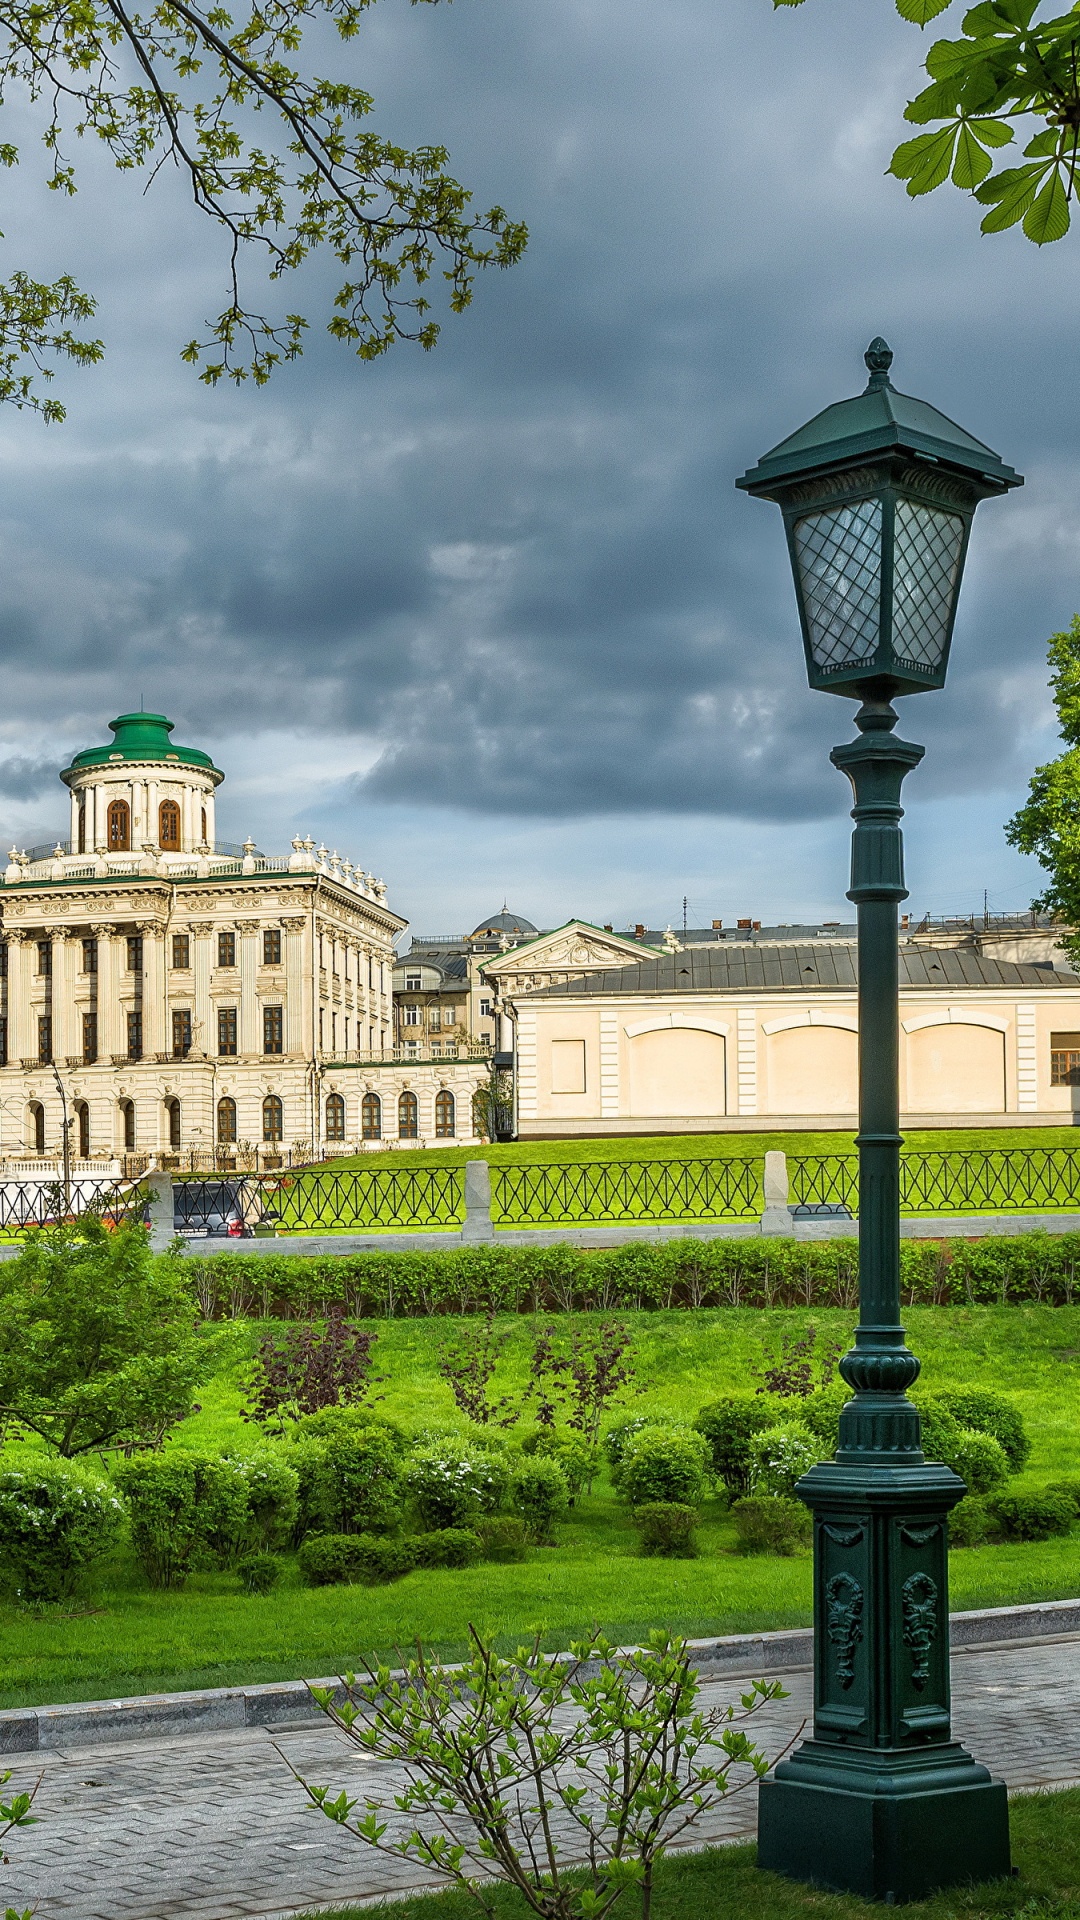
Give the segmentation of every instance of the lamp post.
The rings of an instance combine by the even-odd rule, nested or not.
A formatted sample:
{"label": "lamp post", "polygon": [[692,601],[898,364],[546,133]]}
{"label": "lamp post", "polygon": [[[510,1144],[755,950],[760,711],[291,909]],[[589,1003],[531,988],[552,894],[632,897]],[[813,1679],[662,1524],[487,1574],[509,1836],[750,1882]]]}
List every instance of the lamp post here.
{"label": "lamp post", "polygon": [[924,748],[895,737],[894,696],[943,686],[970,526],[977,503],[1023,482],[998,456],[932,407],[892,389],[888,345],[877,338],[864,356],[870,377],[865,393],[825,409],[735,483],[781,506],[787,532],[811,687],[858,699],[858,738],[830,754],[851,782],[854,799],[850,899],[857,904],[859,999],[859,1327],[839,1370],[853,1394],[841,1413],[838,1451],[803,1477],[796,1491],[814,1513],[814,1719],[812,1735],[760,1785],[758,1864],[791,1877],[894,1902],[918,1898],[936,1887],[1005,1875],[1010,1865],[1006,1789],[951,1736],[947,1575],[948,1514],[965,1492],[962,1480],[921,1453],[919,1416],[906,1394],[921,1370],[900,1325],[899,1208],[898,903],[905,898],[900,797],[903,778],[923,758]]}

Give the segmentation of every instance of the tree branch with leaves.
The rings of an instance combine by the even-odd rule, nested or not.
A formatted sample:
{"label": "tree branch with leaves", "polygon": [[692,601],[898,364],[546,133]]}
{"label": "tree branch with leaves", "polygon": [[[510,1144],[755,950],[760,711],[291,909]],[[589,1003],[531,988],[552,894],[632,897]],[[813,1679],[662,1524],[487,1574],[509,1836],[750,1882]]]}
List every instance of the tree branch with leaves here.
{"label": "tree branch with leaves", "polygon": [[[277,366],[301,355],[310,319],[302,312],[264,313],[248,301],[241,264],[253,248],[271,284],[285,280],[317,252],[329,252],[342,272],[326,318],[327,331],[369,361],[404,339],[431,349],[440,331],[428,285],[440,273],[454,313],[469,305],[477,272],[489,266],[510,267],[524,252],[527,230],[497,206],[474,214],[468,190],[447,171],[448,151],[438,143],[410,149],[386,139],[367,124],[375,106],[371,95],[347,79],[307,73],[300,64],[307,32],[328,19],[343,42],[353,41],[373,0],[261,0],[234,7],[165,0],[139,12],[116,0],[0,0],[0,99],[16,84],[43,108],[50,189],[69,196],[76,191],[76,172],[67,147],[72,137],[97,137],[121,171],[144,173],[149,185],[168,162],[185,176],[195,205],[225,232],[227,261],[225,305],[182,350],[204,381],[265,382]],[[0,398],[39,411],[46,420],[63,419],[64,407],[41,396],[34,376],[51,380],[58,357],[85,364],[102,358],[102,342],[77,339],[70,324],[92,317],[95,302],[66,275],[50,286],[19,273],[0,288]],[[3,143],[0,164],[17,165],[18,149]]]}
{"label": "tree branch with leaves", "polygon": [[[905,182],[909,196],[921,197],[949,181],[988,209],[980,222],[983,234],[999,233],[1019,223],[1028,239],[1040,246],[1062,238],[1070,228],[1072,206],[1080,186],[1080,4],[1059,15],[1041,14],[1040,0],[983,0],[964,15],[959,39],[935,41],[926,55],[925,70],[929,84],[906,106],[905,119],[929,129],[902,143],[894,153],[888,171]],[[922,27],[947,10],[953,0],[894,0],[901,17]],[[998,154],[1019,139],[1027,140],[1015,164],[998,168]],[[803,4],[803,0],[773,0],[774,7]]]}

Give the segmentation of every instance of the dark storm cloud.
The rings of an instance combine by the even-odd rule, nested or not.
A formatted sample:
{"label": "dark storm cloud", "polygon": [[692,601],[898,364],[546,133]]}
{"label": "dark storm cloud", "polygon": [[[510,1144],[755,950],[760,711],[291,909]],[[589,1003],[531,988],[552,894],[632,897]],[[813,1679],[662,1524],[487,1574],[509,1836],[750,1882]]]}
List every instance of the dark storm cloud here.
{"label": "dark storm cloud", "polygon": [[[217,245],[171,186],[148,202],[93,170],[81,228],[63,208],[54,252],[100,294],[109,365],[66,383],[73,421],[58,436],[25,421],[4,423],[0,648],[12,711],[77,743],[128,704],[164,706],[187,739],[281,726],[352,733],[366,746],[353,794],[487,814],[726,813],[743,820],[803,820],[848,804],[826,749],[850,731],[850,705],[807,694],[777,512],[734,494],[733,476],[818,407],[860,387],[862,346],[879,329],[894,337],[898,385],[928,395],[1033,473],[1027,498],[980,510],[948,696],[907,707],[901,727],[933,748],[918,778],[923,795],[997,790],[1021,780],[1045,731],[1043,640],[1080,598],[1078,406],[1072,389],[1034,377],[1041,355],[1060,366],[1076,309],[1076,254],[979,239],[970,207],[955,196],[913,207],[882,173],[921,42],[883,7],[870,32],[861,0],[773,15],[765,0],[556,0],[540,14],[525,0],[465,0],[438,14],[386,1],[369,20],[359,55],[385,127],[404,139],[445,138],[461,178],[530,220],[533,243],[521,270],[482,280],[471,312],[449,322],[433,356],[402,350],[366,368],[314,333],[308,358],[261,393],[205,393],[174,357],[216,298]],[[38,202],[29,195],[20,241],[30,244]]]}
{"label": "dark storm cloud", "polygon": [[0,759],[0,797],[20,801],[34,798],[46,792],[51,793],[59,771],[58,765],[52,761],[41,761],[14,756],[6,759]]}

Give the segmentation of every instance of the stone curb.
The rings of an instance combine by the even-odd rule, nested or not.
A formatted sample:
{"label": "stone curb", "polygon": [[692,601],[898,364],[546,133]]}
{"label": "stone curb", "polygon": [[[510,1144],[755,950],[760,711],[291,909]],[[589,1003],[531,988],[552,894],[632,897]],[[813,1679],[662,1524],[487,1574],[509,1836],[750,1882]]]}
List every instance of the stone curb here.
{"label": "stone curb", "polygon": [[[283,1727],[316,1721],[306,1683],[300,1680],[232,1688],[221,1688],[0,1711],[0,1754],[11,1755],[53,1749],[246,1728]],[[804,1668],[812,1664],[812,1629],[801,1629],[691,1641],[696,1665],[703,1678],[744,1677]],[[954,1650],[1080,1634],[1080,1598],[951,1615],[951,1643]],[[336,1687],[336,1676],[313,1684]]]}

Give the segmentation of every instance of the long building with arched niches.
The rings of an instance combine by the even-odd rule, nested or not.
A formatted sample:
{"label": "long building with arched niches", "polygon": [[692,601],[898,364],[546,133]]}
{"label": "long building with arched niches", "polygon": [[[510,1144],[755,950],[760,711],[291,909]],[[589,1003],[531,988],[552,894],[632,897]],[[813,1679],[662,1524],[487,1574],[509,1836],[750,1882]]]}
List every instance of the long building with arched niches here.
{"label": "long building with arched niches", "polygon": [[75,1160],[94,1161],[134,1153],[174,1164],[276,1159],[285,1152],[340,1152],[385,1138],[405,1142],[472,1136],[471,1095],[486,1065],[447,1057],[399,1062],[395,1056],[392,1011],[393,942],[407,923],[388,906],[385,883],[345,858],[298,836],[281,857],[216,840],[215,796],[224,776],[204,751],[177,745],[166,716],[131,712],[110,723],[111,743],[80,752],[61,776],[70,794],[70,835],[51,846],[11,851],[0,890],[0,1159],[54,1158],[61,1150],[64,1093]]}

